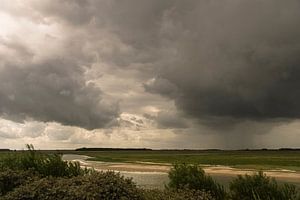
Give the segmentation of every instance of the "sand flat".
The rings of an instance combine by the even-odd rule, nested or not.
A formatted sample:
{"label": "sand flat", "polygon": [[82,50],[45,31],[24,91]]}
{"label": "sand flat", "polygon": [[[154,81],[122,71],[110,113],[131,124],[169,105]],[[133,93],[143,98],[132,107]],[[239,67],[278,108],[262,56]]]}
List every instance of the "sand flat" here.
{"label": "sand flat", "polygon": [[[106,162],[90,161],[86,160],[87,157],[76,156],[75,159],[69,159],[71,160],[75,160],[80,162],[82,166],[95,168],[97,170],[110,170],[122,172],[150,172],[148,173],[154,172],[165,173],[167,174],[171,167],[171,164],[165,164],[147,163],[143,162],[133,163],[112,163]],[[227,166],[212,166],[206,165],[202,167],[205,172],[211,175],[221,175],[228,176],[243,175],[247,174],[251,175],[257,172],[257,170],[251,169],[239,169]],[[281,178],[293,180],[300,180],[300,172],[298,172],[287,170],[264,170],[264,173],[269,176],[276,178]]]}
{"label": "sand flat", "polygon": [[[93,166],[97,169],[100,170],[112,170],[116,171],[137,172],[159,172],[168,173],[171,167],[171,165],[163,165],[147,164],[123,163],[119,163],[115,164],[112,163],[110,164]],[[257,170],[245,169],[238,169],[225,166],[206,166],[208,167],[203,167],[203,170],[207,173],[213,175],[213,174],[226,175],[242,175],[249,174],[249,175],[253,174],[257,172]],[[268,170],[264,171],[264,173],[269,176],[276,178],[284,178],[300,180],[300,173],[289,171],[275,170],[271,170],[269,171]],[[85,162],[89,165],[89,160]]]}

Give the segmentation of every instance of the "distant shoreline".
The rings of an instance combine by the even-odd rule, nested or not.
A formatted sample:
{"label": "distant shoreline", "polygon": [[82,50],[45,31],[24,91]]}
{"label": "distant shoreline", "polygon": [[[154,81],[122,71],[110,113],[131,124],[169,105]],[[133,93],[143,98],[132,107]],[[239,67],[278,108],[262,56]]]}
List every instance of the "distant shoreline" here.
{"label": "distant shoreline", "polygon": [[[205,152],[218,152],[218,151],[222,152],[222,151],[226,152],[253,151],[300,151],[300,148],[267,148],[251,149],[245,148],[247,149],[219,149],[215,148],[211,149],[162,149],[142,148],[109,148],[111,147],[105,148],[91,148],[81,147],[83,148],[71,149],[38,149],[38,151],[45,152],[72,152],[76,151],[77,152],[82,152],[89,151],[87,152],[108,151],[158,151],[165,151],[169,152],[176,151]],[[22,151],[24,151],[24,149],[11,149],[5,148],[1,149],[0,147],[0,152]]]}
{"label": "distant shoreline", "polygon": [[215,149],[160,149],[142,148],[88,148],[84,147],[82,148],[78,148],[74,150],[77,151],[300,151],[300,148],[284,148],[270,149],[266,148],[254,149]]}

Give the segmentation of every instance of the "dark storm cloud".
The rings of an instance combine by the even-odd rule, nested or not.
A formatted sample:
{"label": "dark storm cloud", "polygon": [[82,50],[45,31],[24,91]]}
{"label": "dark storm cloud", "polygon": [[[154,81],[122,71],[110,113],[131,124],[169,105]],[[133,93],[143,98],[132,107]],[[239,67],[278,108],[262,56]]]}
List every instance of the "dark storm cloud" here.
{"label": "dark storm cloud", "polygon": [[172,83],[166,79],[158,78],[154,78],[152,79],[143,85],[146,91],[152,93],[158,93],[163,95],[167,97],[176,97],[178,94],[178,89],[175,84]]}
{"label": "dark storm cloud", "polygon": [[180,116],[176,113],[171,111],[162,111],[158,113],[156,114],[158,115],[152,115],[145,113],[143,116],[147,119],[152,121],[156,124],[157,128],[162,129],[169,129],[167,128],[179,129],[188,128],[189,126],[186,120]]}
{"label": "dark storm cloud", "polygon": [[92,10],[95,9],[94,5],[90,4],[90,1],[86,0],[52,0],[54,1],[48,0],[46,0],[42,2],[40,1],[33,1],[32,5],[34,9],[35,9],[40,13],[43,18],[47,18],[51,20],[55,21],[58,19],[62,19],[67,22],[73,25],[83,25],[87,23],[89,23],[93,16]]}
{"label": "dark storm cloud", "polygon": [[176,129],[184,128],[188,128],[188,125],[184,119],[180,117],[175,113],[169,112],[160,112],[155,119],[158,125],[158,128],[178,128]]}
{"label": "dark storm cloud", "polygon": [[58,59],[44,61],[40,63],[32,63],[28,65],[17,66],[7,64],[0,68],[0,113],[2,117],[16,121],[22,121],[27,118],[47,122],[55,121],[65,125],[77,126],[89,129],[103,128],[113,121],[118,115],[118,106],[107,102],[102,98],[103,94],[99,89],[95,88],[93,84],[87,84],[84,79],[83,74],[83,70],[71,61]]}
{"label": "dark storm cloud", "polygon": [[[62,0],[48,0],[44,1],[34,1],[33,7],[42,15],[44,19],[50,23],[62,23],[67,27],[77,30],[84,30],[86,34],[84,39],[94,43],[92,50],[97,52],[102,60],[110,64],[115,64],[121,67],[125,67],[135,63],[151,63],[156,61],[159,56],[157,49],[161,43],[158,41],[161,18],[165,10],[170,8],[174,2],[169,0],[164,1],[156,0],[152,1],[142,0],[126,0],[122,1],[116,0],[86,0],[82,1]],[[106,43],[100,42],[104,40],[111,42],[119,41],[116,46],[111,46]],[[103,32],[108,33],[108,35],[103,35]],[[104,52],[102,47],[106,47]]]}
{"label": "dark storm cloud", "polygon": [[[294,0],[289,2],[256,0],[251,2],[243,1],[187,1],[183,3],[179,1],[132,1],[87,1],[84,8],[89,15],[89,24],[95,26],[97,30],[106,29],[117,35],[122,42],[130,49],[124,53],[118,50],[113,51],[108,55],[101,55],[107,60],[120,66],[124,66],[134,63],[153,63],[157,64],[151,69],[147,69],[147,73],[152,73],[157,77],[144,85],[147,92],[158,93],[174,99],[177,107],[193,117],[200,118],[222,117],[238,119],[300,118],[300,107],[298,103],[300,96],[298,87],[299,83],[300,45],[300,15],[298,11],[300,3]],[[58,15],[71,24],[78,24],[76,18],[68,17],[68,12],[61,16],[55,8],[50,14]]]}
{"label": "dark storm cloud", "polygon": [[160,79],[154,79],[150,86],[159,86],[162,78],[178,89],[177,97],[162,87],[151,87],[145,85],[146,90],[153,92],[155,88],[157,93],[170,96],[175,100],[177,108],[184,111],[188,114],[197,118],[223,117],[237,119],[247,119],[300,118],[300,56],[300,15],[298,11],[300,7],[300,1],[256,1],[197,1],[187,11],[175,5],[169,13],[167,18],[168,24],[167,28],[170,49],[176,49],[176,56],[170,59],[170,63],[160,70]]}
{"label": "dark storm cloud", "polygon": [[[222,1],[212,0],[191,1],[169,0],[165,1],[157,0],[152,1],[144,0],[85,0],[81,1],[63,0],[49,0],[41,1],[33,0],[28,4],[34,12],[32,19],[38,22],[59,25],[65,37],[71,39],[64,41],[66,49],[60,58],[48,58],[38,63],[21,65],[13,62],[0,67],[0,104],[1,115],[16,119],[30,117],[43,121],[56,121],[63,124],[79,126],[89,129],[103,127],[118,117],[118,107],[105,101],[103,92],[86,83],[81,65],[91,65],[97,61],[110,67],[104,72],[99,69],[98,74],[109,73],[114,74],[113,70],[133,68],[139,72],[125,78],[137,80],[137,84],[143,85],[146,92],[159,94],[174,100],[177,109],[207,124],[215,124],[216,120],[226,123],[240,122],[247,119],[254,120],[267,120],[277,118],[285,118],[292,119],[300,117],[300,65],[300,20],[300,1],[262,0],[245,1],[229,0]],[[19,48],[23,55],[17,55],[17,59],[33,56],[31,52],[15,43],[5,44],[8,48]],[[166,122],[166,117],[161,117],[160,121],[166,127],[175,126],[180,122]],[[142,106],[140,102],[131,102],[131,106]],[[24,16],[30,18],[28,10],[24,9]],[[7,56],[0,55],[6,61]]]}

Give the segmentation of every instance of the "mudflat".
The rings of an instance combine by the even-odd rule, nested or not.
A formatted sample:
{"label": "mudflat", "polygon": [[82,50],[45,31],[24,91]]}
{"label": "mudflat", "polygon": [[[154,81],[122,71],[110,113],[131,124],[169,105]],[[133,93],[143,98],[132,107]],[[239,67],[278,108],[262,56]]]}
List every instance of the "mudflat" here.
{"label": "mudflat", "polygon": [[[74,158],[70,155],[65,155],[64,159],[68,160],[79,161],[83,167],[91,167],[97,170],[110,170],[122,172],[137,172],[160,173],[168,173],[171,167],[171,164],[165,163],[159,163],[159,164],[151,162],[124,163],[120,162],[106,162],[94,161],[86,160],[90,157],[77,155]],[[203,170],[207,173],[211,175],[227,175],[232,176],[250,174],[257,173],[257,169],[243,169],[235,168],[227,166],[215,165],[202,165]],[[264,170],[264,173],[268,176],[276,178],[281,178],[293,180],[300,180],[300,175],[299,171],[288,170],[282,169],[276,170]]]}

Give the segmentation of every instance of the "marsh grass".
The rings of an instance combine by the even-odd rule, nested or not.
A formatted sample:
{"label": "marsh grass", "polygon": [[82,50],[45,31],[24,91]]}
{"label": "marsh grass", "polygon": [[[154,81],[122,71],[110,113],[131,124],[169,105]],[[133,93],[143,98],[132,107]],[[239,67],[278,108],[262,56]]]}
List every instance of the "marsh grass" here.
{"label": "marsh grass", "polygon": [[267,177],[264,173],[260,171],[256,174],[252,175],[246,175],[242,176],[240,175],[230,183],[230,194],[232,200],[242,200],[240,199],[247,200],[296,200],[300,199],[296,186],[291,184],[287,184],[279,185],[274,178]]}
{"label": "marsh grass", "polygon": [[218,200],[222,200],[227,198],[227,194],[223,186],[219,184],[215,181],[209,176],[205,174],[204,170],[199,167],[198,165],[194,165],[188,164],[182,163],[184,164],[174,164],[170,171],[169,172],[169,177],[170,181],[168,187],[175,189],[183,189],[202,190],[211,193],[213,197],[217,199]]}
{"label": "marsh grass", "polygon": [[33,145],[26,145],[27,149],[28,150],[14,153],[9,153],[4,156],[1,156],[0,161],[0,170],[2,171],[6,169],[15,170],[21,170],[25,171],[27,170],[31,170],[36,172],[42,176],[66,177],[82,175],[90,172],[90,170],[81,168],[79,162],[73,162],[63,161],[61,155],[55,153],[51,154],[46,154],[35,150]]}
{"label": "marsh grass", "polygon": [[246,175],[242,176],[240,175],[231,182],[230,185],[229,191],[227,191],[219,184],[213,180],[210,176],[206,175],[204,171],[197,165],[182,163],[184,164],[174,164],[169,173],[169,177],[170,181],[168,187],[174,189],[189,189],[203,191],[210,193],[215,200],[223,200],[227,199],[234,200],[300,200],[300,195],[298,190],[295,185],[289,184],[278,184],[276,180],[267,176],[261,171],[256,174],[250,175]]}
{"label": "marsh grass", "polygon": [[78,151],[72,153],[90,156],[88,160],[108,162],[127,162],[131,163],[140,162],[167,163],[172,163],[176,162],[181,163],[195,164],[210,165],[220,165],[229,166],[242,169],[269,170],[270,169],[284,169],[300,171],[300,151],[291,150],[287,151],[272,150],[248,151],[244,150],[238,151],[198,150],[170,150],[168,151],[164,150],[142,151],[125,151],[86,151],[82,152]]}

